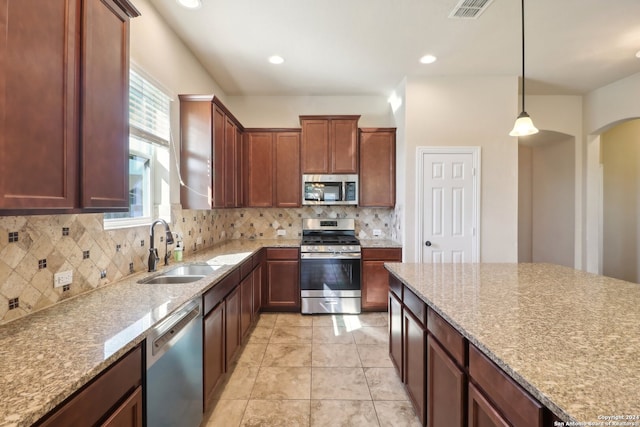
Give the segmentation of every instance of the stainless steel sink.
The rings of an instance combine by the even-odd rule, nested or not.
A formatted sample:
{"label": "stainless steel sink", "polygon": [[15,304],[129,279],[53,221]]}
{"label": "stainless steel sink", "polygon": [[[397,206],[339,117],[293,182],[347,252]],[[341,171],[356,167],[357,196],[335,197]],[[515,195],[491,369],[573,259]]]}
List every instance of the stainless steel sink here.
{"label": "stainless steel sink", "polygon": [[205,277],[221,267],[223,265],[199,264],[189,264],[176,267],[161,274],[150,278],[140,280],[139,283],[150,284],[171,284],[190,283]]}
{"label": "stainless steel sink", "polygon": [[162,275],[141,281],[141,283],[150,284],[177,284],[190,283],[198,280],[205,277],[204,275]]}

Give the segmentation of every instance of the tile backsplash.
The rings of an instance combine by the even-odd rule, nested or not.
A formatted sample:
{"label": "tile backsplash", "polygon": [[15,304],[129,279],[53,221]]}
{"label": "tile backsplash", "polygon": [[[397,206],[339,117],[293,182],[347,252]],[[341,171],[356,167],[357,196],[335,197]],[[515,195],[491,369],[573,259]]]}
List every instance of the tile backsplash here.
{"label": "tile backsplash", "polygon": [[[66,299],[111,283],[133,273],[146,270],[149,246],[149,226],[142,226],[104,231],[102,214],[70,214],[65,215],[9,216],[0,218],[0,324],[13,320]],[[283,238],[298,238],[301,234],[301,219],[310,217],[355,218],[357,236],[362,239],[373,238],[373,229],[381,230],[381,238],[396,239],[394,210],[350,207],[311,207],[284,209],[265,209],[249,208],[210,210],[182,210],[179,205],[172,208],[171,230],[183,241],[185,261],[189,260],[189,254],[231,239],[275,239],[279,229],[287,231]],[[73,271],[72,286],[53,288],[54,274],[62,271]],[[164,257],[164,243],[158,238],[164,234],[157,231],[156,242],[160,257]]]}

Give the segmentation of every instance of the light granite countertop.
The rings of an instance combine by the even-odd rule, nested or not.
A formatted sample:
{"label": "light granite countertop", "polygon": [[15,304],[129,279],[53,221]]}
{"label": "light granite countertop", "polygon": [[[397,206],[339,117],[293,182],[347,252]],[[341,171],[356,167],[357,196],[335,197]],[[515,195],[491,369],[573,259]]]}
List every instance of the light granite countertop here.
{"label": "light granite countertop", "polygon": [[[640,416],[640,285],[550,264],[472,264],[452,265],[386,263],[386,268],[397,277],[536,398],[564,421],[585,425],[603,425],[614,416]],[[640,419],[619,418],[618,422],[627,422],[640,424]]]}
{"label": "light granite countertop", "polygon": [[360,244],[362,248],[402,248],[402,244],[398,242],[392,240],[386,239],[360,239]]}
{"label": "light granite countertop", "polygon": [[200,262],[217,258],[227,264],[205,278],[189,284],[138,284],[139,280],[183,263],[174,263],[156,273],[137,273],[117,282],[97,289],[20,319],[0,326],[0,426],[29,426],[43,416],[128,351],[143,341],[151,327],[192,299],[200,296],[245,259],[263,247],[299,247],[300,240],[236,240],[190,255],[184,263]]}

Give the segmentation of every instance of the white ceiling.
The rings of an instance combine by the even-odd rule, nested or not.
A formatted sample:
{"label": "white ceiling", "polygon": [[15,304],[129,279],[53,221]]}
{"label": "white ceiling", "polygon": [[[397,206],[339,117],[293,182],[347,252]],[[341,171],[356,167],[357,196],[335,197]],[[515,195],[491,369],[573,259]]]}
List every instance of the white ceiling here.
{"label": "white ceiling", "polygon": [[[447,18],[459,0],[204,0],[201,9],[188,10],[177,5],[176,0],[149,0],[167,22],[192,50],[227,95],[389,95],[405,76],[482,75],[521,75],[520,0],[494,0],[477,20]],[[640,60],[634,56],[640,49],[640,0],[527,0],[525,4],[527,94],[582,94],[640,71]],[[427,53],[435,54],[439,61],[430,65],[418,64],[418,58]],[[268,63],[266,59],[275,53],[285,57],[285,63],[277,66]]]}

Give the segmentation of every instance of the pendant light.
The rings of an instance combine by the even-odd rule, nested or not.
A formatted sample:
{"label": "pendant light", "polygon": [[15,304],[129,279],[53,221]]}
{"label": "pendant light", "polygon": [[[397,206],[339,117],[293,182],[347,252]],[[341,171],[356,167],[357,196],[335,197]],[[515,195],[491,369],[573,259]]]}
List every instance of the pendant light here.
{"label": "pendant light", "polygon": [[525,38],[524,15],[524,0],[521,0],[521,9],[522,31],[522,110],[516,120],[513,128],[509,134],[511,136],[525,136],[538,133],[539,130],[534,126],[532,121],[525,109]]}

